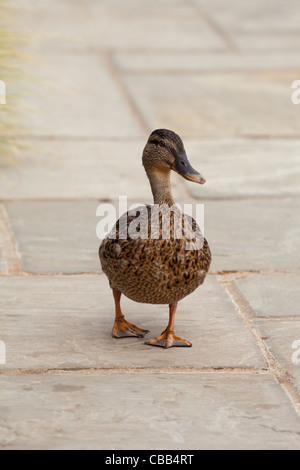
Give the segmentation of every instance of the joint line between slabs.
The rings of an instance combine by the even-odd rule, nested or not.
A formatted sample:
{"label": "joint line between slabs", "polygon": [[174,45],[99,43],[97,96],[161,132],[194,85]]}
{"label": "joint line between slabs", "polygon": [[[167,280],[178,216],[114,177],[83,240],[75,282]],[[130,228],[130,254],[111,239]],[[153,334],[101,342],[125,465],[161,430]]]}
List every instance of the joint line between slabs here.
{"label": "joint line between slabs", "polygon": [[150,127],[143,116],[133,98],[132,97],[123,80],[121,74],[119,70],[116,66],[113,59],[112,54],[108,52],[102,52],[101,55],[104,61],[111,76],[114,80],[123,97],[131,112],[135,118],[140,128],[144,135],[148,136],[151,132]]}
{"label": "joint line between slabs", "polygon": [[196,13],[202,18],[215,33],[220,37],[227,47],[229,51],[235,52],[239,52],[239,51],[236,45],[228,33],[221,28],[217,22],[213,19],[209,13],[198,5],[196,5],[194,0],[190,0],[191,4],[195,9]]}
{"label": "joint line between slabs", "polygon": [[300,396],[295,386],[294,386],[288,373],[282,370],[276,359],[270,351],[257,326],[253,322],[257,315],[238,287],[233,281],[226,283],[220,281],[239,314],[241,316],[244,323],[253,337],[267,365],[268,370],[275,380],[279,383],[286,393],[299,417],[300,417]]}
{"label": "joint line between slabs", "polygon": [[208,374],[242,374],[269,375],[269,371],[267,369],[259,368],[223,367],[205,367],[201,368],[181,367],[171,367],[141,367],[99,368],[88,367],[63,369],[58,368],[28,369],[23,368],[17,369],[0,369],[0,376],[19,375],[51,375],[60,374],[64,375],[79,374],[128,374],[189,374],[195,375],[204,373]]}

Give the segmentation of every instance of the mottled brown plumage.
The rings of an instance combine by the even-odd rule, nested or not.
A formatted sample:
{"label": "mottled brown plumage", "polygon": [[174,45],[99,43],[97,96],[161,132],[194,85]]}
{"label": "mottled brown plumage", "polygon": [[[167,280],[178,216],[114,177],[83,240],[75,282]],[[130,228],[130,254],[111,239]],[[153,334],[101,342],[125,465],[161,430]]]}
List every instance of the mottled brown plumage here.
{"label": "mottled brown plumage", "polygon": [[189,165],[181,138],[171,131],[159,130],[151,134],[143,155],[143,163],[152,188],[155,205],[140,206],[139,208],[125,214],[119,219],[111,233],[103,240],[99,253],[103,271],[107,276],[113,289],[116,306],[116,317],[113,333],[113,337],[144,336],[147,332],[126,321],[121,311],[120,304],[121,293],[137,302],[152,304],[170,304],[170,321],[167,329],[158,337],[146,344],[165,347],[178,346],[192,346],[189,342],[175,336],[173,329],[177,303],[196,289],[203,283],[211,263],[211,255],[209,247],[194,219],[184,215],[174,202],[171,191],[170,180],[171,168],[188,180],[204,184],[204,178]]}

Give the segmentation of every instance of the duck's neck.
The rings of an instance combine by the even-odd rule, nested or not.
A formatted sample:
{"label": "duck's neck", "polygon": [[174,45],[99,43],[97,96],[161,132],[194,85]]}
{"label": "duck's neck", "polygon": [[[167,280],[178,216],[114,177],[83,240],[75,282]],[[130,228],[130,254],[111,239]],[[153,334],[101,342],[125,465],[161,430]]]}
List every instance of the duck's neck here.
{"label": "duck's neck", "polygon": [[154,204],[163,204],[174,205],[174,200],[172,194],[170,178],[170,170],[164,170],[152,169],[146,172],[149,179],[151,187],[154,200]]}

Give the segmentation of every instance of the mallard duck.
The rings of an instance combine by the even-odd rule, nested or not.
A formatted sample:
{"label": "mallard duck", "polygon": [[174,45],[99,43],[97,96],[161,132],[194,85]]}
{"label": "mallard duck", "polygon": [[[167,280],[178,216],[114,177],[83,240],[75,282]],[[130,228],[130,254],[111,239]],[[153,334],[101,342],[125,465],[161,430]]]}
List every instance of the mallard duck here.
{"label": "mallard duck", "polygon": [[211,254],[209,246],[194,219],[183,214],[173,200],[170,181],[171,169],[187,180],[201,184],[205,183],[204,177],[192,168],[188,160],[182,139],[171,130],[161,129],[153,132],[150,136],[143,153],[143,164],[150,183],[154,199],[154,205],[146,205],[124,214],[118,221],[113,230],[102,242],[99,253],[103,271],[109,279],[115,303],[115,320],[112,332],[113,338],[136,337],[143,337],[149,332],[127,321],[122,312],[120,303],[122,294],[134,301],[142,303],[169,305],[169,322],[167,327],[159,337],[152,339],[145,344],[166,348],[175,347],[191,347],[192,343],[175,335],[174,324],[178,302],[191,293],[203,283],[211,264]]}

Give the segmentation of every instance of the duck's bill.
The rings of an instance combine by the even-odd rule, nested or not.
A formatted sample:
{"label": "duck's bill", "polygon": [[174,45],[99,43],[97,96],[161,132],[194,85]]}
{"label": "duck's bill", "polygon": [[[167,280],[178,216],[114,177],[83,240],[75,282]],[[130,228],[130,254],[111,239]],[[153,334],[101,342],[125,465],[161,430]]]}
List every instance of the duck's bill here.
{"label": "duck's bill", "polygon": [[188,160],[186,155],[184,154],[185,155],[180,155],[175,161],[172,167],[172,169],[185,179],[199,184],[204,184],[206,183],[206,179],[197,171],[192,167]]}
{"label": "duck's bill", "polygon": [[189,181],[191,181],[200,184],[204,184],[206,183],[206,179],[199,173],[197,172],[195,173],[188,173],[183,175],[182,173],[181,175],[182,177]]}

